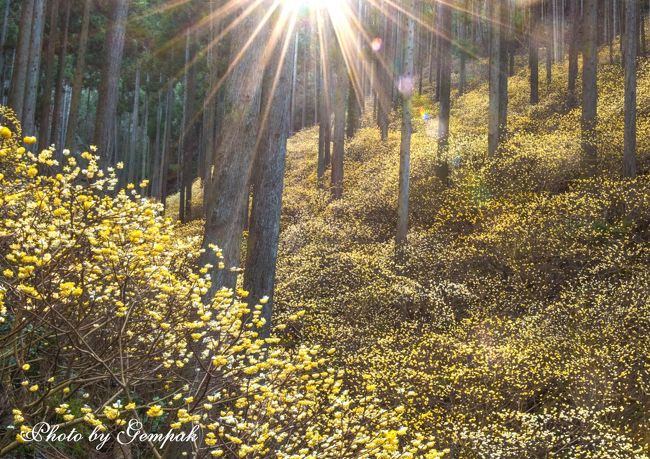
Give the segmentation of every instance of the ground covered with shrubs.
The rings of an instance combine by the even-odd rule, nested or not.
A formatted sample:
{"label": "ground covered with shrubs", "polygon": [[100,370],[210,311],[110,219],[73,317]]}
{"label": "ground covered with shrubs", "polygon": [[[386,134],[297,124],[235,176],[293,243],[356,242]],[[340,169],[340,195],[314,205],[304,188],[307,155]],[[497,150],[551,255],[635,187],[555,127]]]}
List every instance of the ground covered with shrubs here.
{"label": "ground covered with shrubs", "polygon": [[302,131],[291,139],[278,274],[277,310],[284,320],[298,308],[308,312],[286,329],[293,341],[337,344],[339,364],[351,368],[352,379],[375,378],[385,403],[404,404],[409,426],[460,458],[647,458],[650,442],[650,175],[650,120],[650,62],[639,63],[639,178],[622,180],[623,108],[623,74],[619,64],[601,66],[599,80],[599,162],[591,175],[582,160],[580,144],[580,109],[567,106],[565,68],[556,65],[551,86],[542,84],[540,105],[528,105],[528,76],[524,70],[510,79],[510,135],[501,152],[493,159],[486,159],[488,90],[480,85],[452,103],[450,148],[446,158],[451,170],[448,184],[436,177],[435,107],[427,94],[414,100],[416,119],[412,148],[411,223],[407,256],[396,262],[394,245],[399,157],[399,114],[395,116],[387,143],[382,143],[370,119],[346,147],[344,199],[333,203],[325,186],[319,190],[316,181],[317,130]]}

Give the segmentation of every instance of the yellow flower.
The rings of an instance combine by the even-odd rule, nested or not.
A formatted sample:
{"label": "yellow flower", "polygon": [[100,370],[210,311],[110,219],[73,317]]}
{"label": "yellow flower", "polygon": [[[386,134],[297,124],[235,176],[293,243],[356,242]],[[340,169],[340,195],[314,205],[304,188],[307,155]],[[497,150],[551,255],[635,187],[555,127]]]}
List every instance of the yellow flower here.
{"label": "yellow flower", "polygon": [[8,127],[4,126],[0,126],[0,136],[1,136],[6,139],[11,137],[12,136],[12,132],[11,131]]}
{"label": "yellow flower", "polygon": [[30,368],[30,364],[28,363],[26,363],[21,366],[21,367],[23,371],[28,371]]}
{"label": "yellow flower", "polygon": [[30,385],[29,390],[30,392],[34,392],[38,391],[39,387],[39,385],[37,384],[35,384],[31,386]]}
{"label": "yellow flower", "polygon": [[34,144],[38,141],[37,140],[36,137],[32,136],[25,136],[23,140],[24,143],[29,145]]}
{"label": "yellow flower", "polygon": [[136,408],[136,404],[133,402],[129,402],[125,407],[126,410],[134,410]]}
{"label": "yellow flower", "polygon": [[150,417],[158,417],[164,414],[162,409],[160,405],[152,405],[148,410],[146,414]]}

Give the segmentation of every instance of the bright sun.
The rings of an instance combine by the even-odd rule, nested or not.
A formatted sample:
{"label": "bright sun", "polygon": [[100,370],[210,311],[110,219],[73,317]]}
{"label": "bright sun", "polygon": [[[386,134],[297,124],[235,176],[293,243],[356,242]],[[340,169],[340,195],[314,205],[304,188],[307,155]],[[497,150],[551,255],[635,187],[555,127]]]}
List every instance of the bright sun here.
{"label": "bright sun", "polygon": [[295,11],[303,9],[310,9],[315,10],[329,8],[333,4],[340,2],[342,0],[282,0],[287,8]]}

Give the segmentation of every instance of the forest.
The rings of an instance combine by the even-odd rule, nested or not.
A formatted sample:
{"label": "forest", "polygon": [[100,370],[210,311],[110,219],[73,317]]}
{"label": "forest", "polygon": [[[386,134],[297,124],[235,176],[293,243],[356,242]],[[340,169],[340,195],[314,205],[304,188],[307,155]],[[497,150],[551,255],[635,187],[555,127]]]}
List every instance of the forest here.
{"label": "forest", "polygon": [[0,0],[0,458],[17,458],[440,459],[650,459],[650,42],[650,3],[637,0]]}

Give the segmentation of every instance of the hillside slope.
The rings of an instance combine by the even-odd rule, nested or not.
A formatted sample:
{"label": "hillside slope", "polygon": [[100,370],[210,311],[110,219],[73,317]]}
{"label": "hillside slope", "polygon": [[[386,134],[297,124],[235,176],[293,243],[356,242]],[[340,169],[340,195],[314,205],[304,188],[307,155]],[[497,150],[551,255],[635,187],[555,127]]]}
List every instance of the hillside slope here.
{"label": "hillside slope", "polygon": [[[284,332],[297,341],[313,341],[337,345],[340,366],[346,366],[353,386],[372,373],[384,383],[376,389],[387,405],[404,404],[412,435],[431,438],[460,458],[583,457],[618,458],[647,457],[650,440],[650,303],[650,135],[650,62],[642,59],[639,66],[639,179],[623,180],[620,176],[623,135],[623,77],[620,65],[602,65],[599,78],[599,161],[595,175],[586,177],[580,151],[580,110],[565,107],[566,70],[556,65],[552,86],[540,85],[540,105],[528,105],[528,77],[525,70],[510,79],[509,138],[498,157],[487,160],[487,89],[482,85],[452,102],[450,149],[446,160],[452,168],[448,185],[436,178],[435,106],[430,106],[428,93],[414,99],[415,131],[412,142],[411,209],[408,255],[400,266],[394,259],[399,145],[398,114],[385,144],[370,119],[346,147],[344,199],[332,202],[328,189],[316,186],[317,128],[308,129],[290,138],[276,296],[277,315],[291,324]],[[194,222],[186,230],[200,232],[201,222]],[[299,309],[307,312],[300,319],[293,315]]]}
{"label": "hillside slope", "polygon": [[[408,256],[402,266],[395,264],[393,241],[396,219],[399,130],[395,121],[387,143],[381,144],[377,129],[368,121],[346,149],[344,200],[331,203],[327,190],[316,189],[316,129],[304,131],[291,138],[278,275],[277,308],[287,314],[304,307],[308,313],[292,328],[298,339],[333,342],[344,350],[341,364],[355,367],[358,378],[373,372],[386,383],[379,389],[389,403],[407,403],[411,426],[426,436],[432,436],[459,457],[646,457],[649,440],[650,381],[649,342],[650,228],[650,137],[650,62],[643,60],[639,72],[639,178],[631,182],[620,178],[623,131],[623,75],[619,65],[603,65],[600,75],[598,146],[600,159],[595,176],[586,177],[580,151],[580,109],[565,108],[565,72],[557,65],[551,87],[541,86],[541,104],[528,106],[528,77],[525,71],[510,79],[510,138],[499,156],[487,161],[487,90],[483,86],[453,101],[451,145],[446,159],[452,168],[448,187],[436,178],[436,138],[420,115],[413,138],[410,230]],[[426,94],[414,101],[416,114],[437,115]]]}

